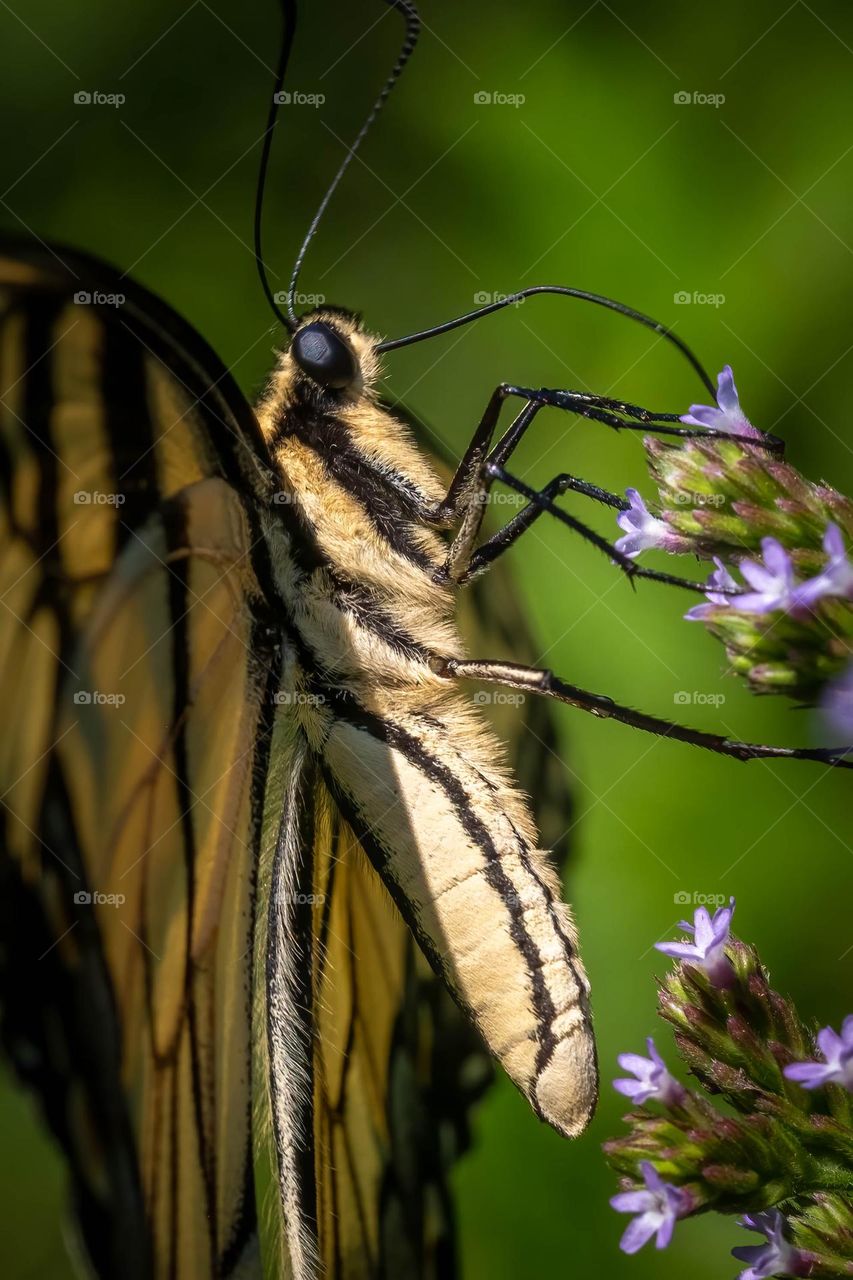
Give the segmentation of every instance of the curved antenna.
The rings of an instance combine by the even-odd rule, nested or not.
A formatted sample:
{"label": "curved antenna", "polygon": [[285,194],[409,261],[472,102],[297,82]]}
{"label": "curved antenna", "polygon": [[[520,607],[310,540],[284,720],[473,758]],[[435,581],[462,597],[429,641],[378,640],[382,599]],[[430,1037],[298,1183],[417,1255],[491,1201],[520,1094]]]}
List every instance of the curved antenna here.
{"label": "curved antenna", "polygon": [[557,294],[571,297],[596,304],[624,315],[661,335],[674,345],[687,360],[712,396],[716,398],[716,388],[700,361],[687,344],[665,325],[623,303],[598,294],[566,286],[550,285],[527,287],[511,295],[433,327],[396,339],[388,340],[379,344],[376,349],[380,353],[398,349],[449,332],[536,294]]}
{"label": "curved antenna", "polygon": [[263,291],[276,317],[292,332],[295,327],[289,316],[281,310],[270,287],[262,252],[262,219],[264,195],[272,141],[280,103],[280,96],[295,36],[297,15],[296,0],[281,0],[283,20],[283,30],[281,47],[262,150],[257,186],[254,216],[254,254]]}
{"label": "curved antenna", "polygon": [[384,105],[415,48],[420,33],[421,23],[416,4],[411,0],[384,0],[388,5],[404,15],[406,22],[406,34],[398,57],[386,82],[330,184],[310,224],[296,258],[288,290],[287,306],[289,327],[294,328],[298,322],[293,305],[299,275],[308,249],[331,199],[364,139]]}

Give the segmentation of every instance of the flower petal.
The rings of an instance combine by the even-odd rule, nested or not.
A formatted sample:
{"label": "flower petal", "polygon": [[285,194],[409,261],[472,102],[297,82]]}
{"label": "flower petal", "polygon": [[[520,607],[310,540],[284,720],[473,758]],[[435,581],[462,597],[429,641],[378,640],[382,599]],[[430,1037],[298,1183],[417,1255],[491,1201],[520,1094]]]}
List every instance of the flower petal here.
{"label": "flower petal", "polygon": [[775,578],[788,579],[792,576],[793,567],[790,557],[785,549],[777,539],[772,537],[764,537],[761,544],[763,556],[766,567]]}
{"label": "flower petal", "polygon": [[655,943],[655,949],[668,956],[679,959],[695,962],[701,958],[701,953],[695,945],[686,943],[671,942],[667,943]]}
{"label": "flower petal", "polygon": [[618,1212],[625,1212],[633,1214],[644,1213],[654,1208],[657,1203],[656,1197],[646,1189],[618,1193],[611,1198],[609,1204]]}
{"label": "flower petal", "polygon": [[635,1254],[656,1233],[661,1221],[661,1214],[654,1212],[647,1212],[636,1218],[629,1223],[620,1241],[620,1247],[626,1254]]}
{"label": "flower petal", "polygon": [[816,1039],[819,1048],[828,1062],[837,1061],[843,1051],[844,1045],[842,1038],[830,1027],[825,1027],[818,1032]]}
{"label": "flower petal", "polygon": [[740,412],[739,398],[733,377],[733,372],[730,365],[726,365],[718,376],[717,383],[717,403],[726,414]]}
{"label": "flower petal", "polygon": [[832,559],[843,559],[846,555],[846,550],[843,536],[839,527],[833,523],[829,523],[826,530],[823,541],[823,548]]}
{"label": "flower petal", "polygon": [[654,1062],[638,1054],[632,1053],[623,1053],[618,1056],[617,1061],[619,1066],[625,1070],[631,1072],[640,1077],[647,1075],[654,1067]]}

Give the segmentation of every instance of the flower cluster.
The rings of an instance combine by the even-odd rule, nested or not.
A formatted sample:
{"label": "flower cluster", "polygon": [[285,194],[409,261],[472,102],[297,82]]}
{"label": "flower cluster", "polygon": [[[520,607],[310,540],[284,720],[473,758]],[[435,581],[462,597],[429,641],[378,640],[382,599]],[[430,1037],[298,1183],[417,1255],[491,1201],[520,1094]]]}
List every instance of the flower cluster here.
{"label": "flower cluster", "polygon": [[744,415],[729,365],[718,377],[717,406],[694,405],[680,420],[688,426],[725,434],[673,444],[649,437],[645,442],[650,470],[658,486],[658,512],[653,512],[634,488],[627,491],[629,506],[617,518],[623,533],[615,546],[631,558],[652,549],[677,553],[690,552],[715,563],[707,583],[706,601],[689,610],[687,619],[701,621],[725,646],[732,671],[744,675],[755,692],[783,692],[804,702],[823,705],[825,724],[834,746],[853,742],[853,502],[828,486],[812,483],[767,448],[766,438]]}
{"label": "flower cluster", "polygon": [[615,1210],[633,1215],[621,1239],[622,1250],[633,1254],[654,1236],[658,1249],[668,1245],[679,1220],[708,1211],[740,1215],[740,1225],[764,1237],[763,1243],[738,1246],[731,1251],[746,1267],[739,1280],[782,1276],[853,1277],[853,1016],[846,1018],[839,1033],[826,1026],[813,1038],[791,1003],[774,991],[754,949],[731,935],[734,900],[711,917],[705,907],[697,910],[686,941],[657,944],[658,950],[679,962],[659,988],[660,1015],[675,1028],[675,1044],[699,1087],[687,1088],[673,1076],[651,1038],[647,1041],[648,1055],[622,1054],[618,1065],[635,1078],[619,1077],[613,1086],[637,1107],[626,1117],[630,1133],[604,1145],[608,1161],[623,1180],[623,1189],[610,1201]]}

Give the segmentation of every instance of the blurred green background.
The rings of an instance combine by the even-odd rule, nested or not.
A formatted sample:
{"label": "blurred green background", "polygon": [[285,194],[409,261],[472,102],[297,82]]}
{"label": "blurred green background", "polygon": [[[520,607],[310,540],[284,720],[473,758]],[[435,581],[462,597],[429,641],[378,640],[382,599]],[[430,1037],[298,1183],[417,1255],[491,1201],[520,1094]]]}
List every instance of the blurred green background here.
{"label": "blurred green background", "polygon": [[[853,13],[845,2],[661,4],[424,0],[422,47],[332,208],[307,262],[301,287],[362,311],[375,328],[394,336],[472,308],[476,296],[552,281],[609,293],[676,325],[713,371],[731,361],[746,411],[757,424],[785,435],[795,464],[848,490],[853,486],[853,439],[847,402],[853,369],[851,179],[853,172]],[[618,1051],[640,1048],[651,1031],[667,1053],[671,1037],[656,1020],[653,976],[665,963],[652,949],[684,913],[676,894],[737,894],[739,932],[758,944],[776,982],[822,1022],[837,1022],[853,1007],[849,780],[807,765],[740,765],[564,711],[559,718],[575,786],[574,860],[568,876],[593,989],[603,1076],[602,1106],[588,1135],[570,1146],[542,1127],[503,1082],[476,1115],[477,1146],[457,1171],[464,1275],[479,1280],[534,1274],[715,1279],[737,1271],[727,1250],[744,1236],[732,1221],[705,1219],[681,1225],[668,1252],[625,1258],[616,1247],[624,1222],[607,1207],[615,1185],[600,1156],[600,1142],[621,1131],[621,1103],[609,1084]],[[272,359],[273,337],[250,250],[255,174],[279,35],[277,6],[155,0],[124,5],[33,0],[1,6],[2,225],[83,246],[111,259],[183,311],[218,349],[248,393],[258,390]],[[723,672],[723,654],[701,628],[680,621],[686,599],[648,583],[634,593],[599,554],[542,520],[513,553],[520,586],[540,636],[542,661],[569,679],[644,707],[761,741],[806,742],[815,732],[809,713],[751,698]],[[543,299],[388,359],[388,393],[405,400],[458,455],[497,381],[591,389],[675,412],[704,397],[686,365],[649,332],[566,299]],[[283,108],[266,204],[267,254],[283,288],[298,239],[396,52],[400,21],[378,1],[317,0],[304,12],[288,88],[326,100]],[[60,1242],[61,1170],[25,1099],[8,1084],[0,1094],[2,1272],[9,1278],[68,1275]],[[639,441],[550,413],[541,416],[515,466],[539,482],[567,469],[620,491],[633,482],[648,491]],[[75,105],[78,90],[125,94],[122,107]],[[677,692],[725,695],[723,706],[676,705]]]}

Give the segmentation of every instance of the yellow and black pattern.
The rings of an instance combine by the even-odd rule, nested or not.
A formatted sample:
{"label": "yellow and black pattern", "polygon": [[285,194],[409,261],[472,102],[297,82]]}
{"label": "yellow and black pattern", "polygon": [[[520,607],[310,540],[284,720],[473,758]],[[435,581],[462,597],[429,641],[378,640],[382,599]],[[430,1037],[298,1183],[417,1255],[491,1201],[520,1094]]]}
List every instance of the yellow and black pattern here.
{"label": "yellow and black pattern", "polygon": [[[207,344],[163,303],[80,254],[14,245],[0,257],[0,676],[7,726],[0,749],[0,991],[3,1043],[22,1076],[34,1086],[69,1160],[77,1215],[94,1268],[101,1277],[311,1276],[424,1278],[452,1273],[452,1214],[445,1183],[447,1158],[467,1142],[466,1107],[490,1077],[481,1042],[425,961],[388,891],[368,857],[336,731],[388,716],[373,694],[424,666],[432,649],[456,642],[448,605],[427,616],[417,594],[440,539],[395,517],[381,439],[364,445],[374,466],[350,472],[342,450],[320,486],[306,473],[301,502],[279,501],[297,474],[313,466],[323,424],[303,419],[284,466],[265,405],[260,422]],[[548,712],[531,700],[510,733],[558,843],[567,829],[565,779],[553,756]],[[391,566],[359,574],[351,545],[330,557],[335,528],[356,514]],[[430,473],[411,444],[399,440],[391,491],[410,504]],[[476,607],[463,616],[463,631],[476,652],[498,623]],[[386,420],[367,394],[359,407],[366,427]],[[512,624],[512,656],[527,657],[521,619]],[[455,964],[421,935],[440,971]],[[474,805],[478,774],[469,759],[466,795]]]}

